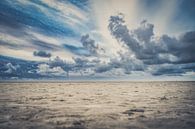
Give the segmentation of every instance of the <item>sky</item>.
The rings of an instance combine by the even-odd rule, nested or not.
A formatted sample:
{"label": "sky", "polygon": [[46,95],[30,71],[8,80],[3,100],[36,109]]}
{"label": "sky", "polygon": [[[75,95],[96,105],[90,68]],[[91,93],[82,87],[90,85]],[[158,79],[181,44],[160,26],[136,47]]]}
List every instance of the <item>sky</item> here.
{"label": "sky", "polygon": [[195,81],[195,58],[194,54],[195,50],[195,2],[192,0],[0,0],[0,80],[30,79],[77,80],[190,80]]}

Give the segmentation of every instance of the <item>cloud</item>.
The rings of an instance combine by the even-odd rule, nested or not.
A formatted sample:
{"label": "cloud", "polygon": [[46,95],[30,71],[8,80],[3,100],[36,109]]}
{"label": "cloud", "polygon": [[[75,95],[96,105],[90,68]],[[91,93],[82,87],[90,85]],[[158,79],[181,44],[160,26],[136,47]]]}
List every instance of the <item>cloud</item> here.
{"label": "cloud", "polygon": [[94,70],[96,66],[100,63],[100,60],[98,59],[89,60],[88,58],[84,57],[81,58],[77,57],[78,58],[73,58],[74,62],[74,69],[73,67],[74,72],[76,72],[80,73],[81,76],[86,75],[91,75],[95,73]]}
{"label": "cloud", "polygon": [[152,76],[153,75],[157,76],[162,75],[177,76],[182,76],[187,73],[190,72],[194,72],[195,70],[195,63],[189,63],[187,64],[163,64],[156,66],[151,66],[152,71],[151,69]]}
{"label": "cloud", "polygon": [[[94,59],[91,60],[87,57],[79,57],[73,58],[73,62],[69,62],[58,57],[57,57],[50,61],[46,67],[48,71],[52,71],[60,68],[66,72],[68,78],[70,73],[73,74],[79,73],[81,76],[86,75],[91,75],[95,76],[97,74],[99,75],[110,74],[114,75],[118,73],[113,71],[119,71],[125,74],[131,74],[135,71],[147,72],[153,75],[182,75],[185,73],[193,71],[193,65],[187,66],[186,61],[187,59],[189,64],[194,62],[193,57],[191,54],[194,49],[193,43],[194,41],[194,32],[188,32],[177,38],[168,36],[169,35],[163,35],[160,37],[155,36],[153,32],[154,25],[149,23],[145,20],[141,22],[139,27],[133,30],[129,30],[123,19],[124,15],[120,14],[116,16],[112,16],[110,21],[109,28],[112,34],[125,49],[125,51],[118,52],[118,57],[109,57],[109,60],[106,62],[101,62],[102,58],[99,59],[98,52],[99,54],[99,47],[95,44],[95,40],[91,39],[88,34],[81,36],[82,50],[88,50]],[[65,47],[71,51],[79,50],[79,48],[67,45]],[[175,64],[178,67],[174,67]],[[152,68],[154,70],[148,70]],[[189,49],[191,51],[186,51]],[[184,52],[181,54],[180,52]]]}
{"label": "cloud", "polygon": [[[20,58],[25,60],[21,60],[0,58],[2,66],[0,66],[0,78],[10,77],[29,78],[49,77],[90,76],[97,77],[123,76],[129,76],[135,73],[139,73],[151,74],[155,76],[164,75],[183,75],[187,73],[194,72],[194,66],[195,58],[192,53],[195,51],[195,31],[188,31],[179,36],[175,37],[170,35],[167,30],[176,31],[173,24],[173,19],[178,5],[176,0],[169,3],[169,1],[159,1],[155,2],[151,1],[143,2],[135,0],[124,0],[120,1],[116,0],[106,1],[70,0],[64,1],[47,0],[37,1],[29,1],[17,0],[13,3],[7,0],[0,3],[0,36],[0,50],[2,55]],[[154,14],[154,16],[150,16],[154,10],[158,10]],[[166,14],[165,18],[159,19],[164,14]],[[107,10],[108,4],[111,8]],[[139,20],[141,23],[137,25]],[[34,62],[28,60],[36,60]],[[147,5],[148,2],[152,4]],[[159,30],[161,31],[156,35]]]}
{"label": "cloud", "polygon": [[101,64],[101,65],[96,67],[95,70],[96,73],[103,73],[109,71],[113,69],[113,66],[109,64]]}
{"label": "cloud", "polygon": [[104,49],[99,47],[99,45],[95,43],[95,40],[91,39],[89,36],[89,34],[85,34],[87,35],[83,35],[81,38],[81,40],[80,40],[84,48],[89,51],[91,55],[97,55],[105,51],[104,50]]}
{"label": "cloud", "polygon": [[34,51],[33,54],[35,56],[43,57],[44,58],[48,58],[52,56],[51,53],[50,53],[43,51]]}
{"label": "cloud", "polygon": [[[153,32],[154,25],[150,24],[145,21],[142,22],[140,27],[132,31],[129,31],[126,25],[124,25],[125,22],[121,16],[122,15],[118,15],[116,16],[111,16],[109,26],[108,26],[110,30],[112,35],[120,42],[124,43],[136,56],[136,58],[141,60],[145,62],[146,64],[165,63],[190,62],[188,63],[193,62],[195,61],[193,57],[191,54],[195,49],[194,41],[195,31],[187,32],[182,36],[178,38],[167,36],[169,35],[163,35],[160,37],[155,37],[154,33]],[[168,56],[168,59],[163,58]]]}
{"label": "cloud", "polygon": [[195,62],[195,58],[192,53],[195,51],[195,31],[189,31],[191,32],[186,32],[184,35],[179,38],[178,43],[179,44],[175,44],[175,52],[170,50],[170,52],[174,52],[172,53],[179,58],[179,61],[177,62],[182,63],[190,63]]}
{"label": "cloud", "polygon": [[143,20],[138,28],[133,31],[133,32],[141,42],[147,43],[150,42],[151,39],[154,34],[153,30],[154,26],[153,24],[146,23],[148,22],[145,20]]}
{"label": "cloud", "polygon": [[5,73],[10,73],[8,74],[13,73],[15,73],[16,72],[19,67],[20,69],[20,66],[18,65],[14,66],[14,65],[11,64],[13,63],[7,63],[6,65],[7,71],[6,69]]}
{"label": "cloud", "polygon": [[29,61],[15,58],[13,58],[5,56],[0,56],[1,63],[0,68],[0,79],[8,79],[15,78],[15,77],[20,79],[29,78],[33,79],[41,77],[43,77],[36,73],[37,66],[40,62]]}
{"label": "cloud", "polygon": [[131,74],[132,71],[144,71],[144,64],[139,60],[134,57],[130,57],[129,54],[131,53],[120,53],[119,51],[119,57],[115,58],[111,58],[109,61],[110,62],[105,63],[103,62],[95,65],[95,72],[98,73],[103,73],[108,72],[110,71],[114,73],[112,74],[116,74],[112,71],[116,71],[120,69],[121,70],[123,70],[123,73],[126,74]]}
{"label": "cloud", "polygon": [[63,76],[66,72],[60,67],[59,66],[51,68],[50,67],[48,64],[41,64],[39,65],[38,66],[37,73],[43,75],[50,75],[59,76]]}
{"label": "cloud", "polygon": [[95,67],[96,64],[100,62],[98,61],[91,60],[93,61],[91,61],[86,58],[73,58],[75,63],[75,67],[79,68],[77,69],[86,68]]}
{"label": "cloud", "polygon": [[62,69],[62,70],[66,72],[66,77],[71,77],[73,75],[77,75],[79,74],[80,76],[94,74],[94,70],[96,66],[100,64],[100,61],[98,59],[94,59],[90,60],[88,58],[84,57],[80,58],[80,57],[75,58],[74,57],[72,62],[65,60],[64,60],[57,56],[57,57],[53,58],[55,59],[50,59],[48,63],[47,64],[51,70],[52,69],[58,67]]}
{"label": "cloud", "polygon": [[[59,75],[63,75],[65,77],[72,77],[76,75],[77,76],[89,75],[94,73],[94,70],[95,66],[100,62],[96,60],[91,60],[91,61],[84,57],[82,58],[73,58],[73,60],[72,62],[65,60],[64,60],[57,56],[57,57],[53,58],[55,59],[50,59],[48,62],[48,63],[41,65],[37,66],[39,67],[37,71],[39,73],[43,73],[40,75],[46,75],[47,72],[49,76],[50,72],[52,76],[53,74],[57,75],[57,71],[59,70],[59,73],[64,73]],[[65,73],[67,74],[64,74]]]}
{"label": "cloud", "polygon": [[[67,73],[68,74],[65,67],[67,67],[66,63],[61,59],[58,60],[56,57],[55,59],[48,61],[50,62],[46,62],[28,61],[4,56],[0,56],[1,63],[0,68],[0,79],[11,79],[16,77],[19,79],[41,79],[54,78],[58,78],[63,77],[61,78],[67,77]],[[53,63],[55,62],[56,64]],[[72,70],[71,68],[70,71]],[[64,66],[65,64],[66,66]]]}
{"label": "cloud", "polygon": [[[67,51],[67,49],[64,50],[63,44],[80,45],[80,38],[83,33],[89,32],[94,23],[90,21],[89,12],[89,5],[88,1],[76,1],[78,2],[70,1],[59,1],[51,0],[33,1],[29,1],[17,0],[13,3],[8,0],[3,0],[5,1],[0,3],[0,28],[2,28],[0,31],[0,47],[1,55],[16,57],[24,59],[29,60],[29,59],[39,61],[44,59],[39,56],[33,56],[32,52],[41,50],[48,51],[52,52],[52,56],[59,56],[65,59],[66,57],[71,58],[76,55],[83,53],[84,56],[88,56],[90,52],[87,51],[85,55],[84,50],[74,51]],[[25,9],[27,11],[22,11]]]}
{"label": "cloud", "polygon": [[[62,14],[61,10],[59,10],[57,9],[63,6],[67,6],[66,4],[62,4],[61,2],[48,1],[36,2],[35,1],[33,2],[30,1],[24,2],[20,0],[18,0],[14,3],[11,3],[6,1],[4,5],[1,5],[7,7],[2,9],[6,16],[11,16],[9,17],[13,19],[8,19],[9,21],[13,23],[17,23],[21,25],[21,26],[25,28],[29,26],[33,28],[38,30],[38,31],[47,35],[53,36],[58,36],[66,34],[66,36],[74,36],[78,35],[75,33],[77,33],[74,29],[69,27],[69,24],[66,23],[67,20],[62,19],[65,18]],[[53,4],[47,5],[47,2],[53,2]],[[18,15],[14,15],[13,11],[14,12],[18,12]],[[49,6],[54,4],[57,6],[51,7]],[[27,10],[25,12],[22,10],[23,8]],[[9,10],[5,10],[7,9],[5,8],[9,8]]]}
{"label": "cloud", "polygon": [[62,69],[67,73],[67,77],[69,77],[69,72],[72,71],[72,70],[74,67],[73,63],[69,62],[65,60],[63,60],[59,57],[58,56],[53,59],[50,59],[48,63],[49,67],[52,68],[60,67]]}
{"label": "cloud", "polygon": [[[135,61],[136,60],[142,63],[147,67],[150,65],[159,65],[159,67],[158,71],[156,75],[160,75],[159,73],[166,73],[165,71],[172,73],[184,73],[187,71],[183,70],[176,70],[178,69],[160,67],[161,64],[181,64],[185,65],[188,63],[194,63],[195,59],[193,55],[192,54],[194,50],[195,52],[195,43],[194,45],[195,39],[195,31],[191,31],[185,33],[179,37],[172,37],[168,35],[156,36],[155,36],[153,31],[154,27],[154,25],[149,23],[145,20],[141,22],[140,26],[136,29],[132,30],[129,30],[127,25],[125,23],[124,19],[124,15],[120,13],[119,15],[113,16],[110,17],[109,22],[108,29],[109,27],[110,32],[117,40],[120,43],[126,48],[127,48],[128,53],[126,53],[127,56],[123,58],[126,61],[132,62],[130,64],[134,64]],[[133,66],[129,65],[128,65],[126,70],[130,69],[131,72]],[[135,60],[129,59],[127,57],[133,56],[134,54],[135,56]],[[123,63],[125,64],[129,64],[128,62]],[[119,61],[122,62],[124,61]]]}
{"label": "cloud", "polygon": [[124,19],[124,15],[122,13],[118,13],[120,14],[115,16],[110,16],[109,23],[108,27],[111,33],[119,42],[123,42],[126,45],[133,51],[135,51],[140,48],[139,44],[138,43],[133,37],[129,31],[130,30],[126,27],[128,26],[123,23],[125,23]]}

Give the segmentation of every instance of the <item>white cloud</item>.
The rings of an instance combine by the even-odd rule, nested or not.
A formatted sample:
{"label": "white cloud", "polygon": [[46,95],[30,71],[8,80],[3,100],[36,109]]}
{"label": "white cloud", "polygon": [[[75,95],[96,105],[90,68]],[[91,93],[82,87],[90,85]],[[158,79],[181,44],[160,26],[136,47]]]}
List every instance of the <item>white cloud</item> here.
{"label": "white cloud", "polygon": [[57,76],[64,75],[66,72],[60,67],[59,66],[57,67],[50,68],[50,66],[46,64],[42,64],[38,65],[38,67],[37,73],[38,73],[42,75],[56,75]]}
{"label": "white cloud", "polygon": [[9,74],[14,72],[19,68],[21,67],[18,65],[15,66],[11,64],[13,63],[7,63],[6,65],[7,71],[6,69],[5,73],[9,73]]}

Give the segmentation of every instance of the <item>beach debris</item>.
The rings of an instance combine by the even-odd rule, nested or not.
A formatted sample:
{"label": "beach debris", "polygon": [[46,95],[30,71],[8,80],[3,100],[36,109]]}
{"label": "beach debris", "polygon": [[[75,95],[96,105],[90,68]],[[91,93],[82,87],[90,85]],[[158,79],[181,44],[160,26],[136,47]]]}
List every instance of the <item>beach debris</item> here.
{"label": "beach debris", "polygon": [[146,110],[142,109],[132,109],[128,110],[126,110],[126,111],[122,113],[124,114],[128,114],[130,116],[135,114],[136,113],[142,113]]}
{"label": "beach debris", "polygon": [[169,99],[165,96],[164,96],[159,99],[161,100],[167,100]]}

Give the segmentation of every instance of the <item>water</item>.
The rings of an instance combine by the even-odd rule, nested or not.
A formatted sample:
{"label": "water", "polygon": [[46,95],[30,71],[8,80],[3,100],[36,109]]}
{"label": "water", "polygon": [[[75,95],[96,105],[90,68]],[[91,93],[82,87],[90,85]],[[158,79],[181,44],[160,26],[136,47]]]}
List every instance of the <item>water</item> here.
{"label": "water", "polygon": [[29,83],[0,83],[0,129],[20,129],[24,128],[35,129],[194,129],[195,125],[195,82],[91,82],[51,83],[40,83],[32,82],[34,83],[27,82]]}

